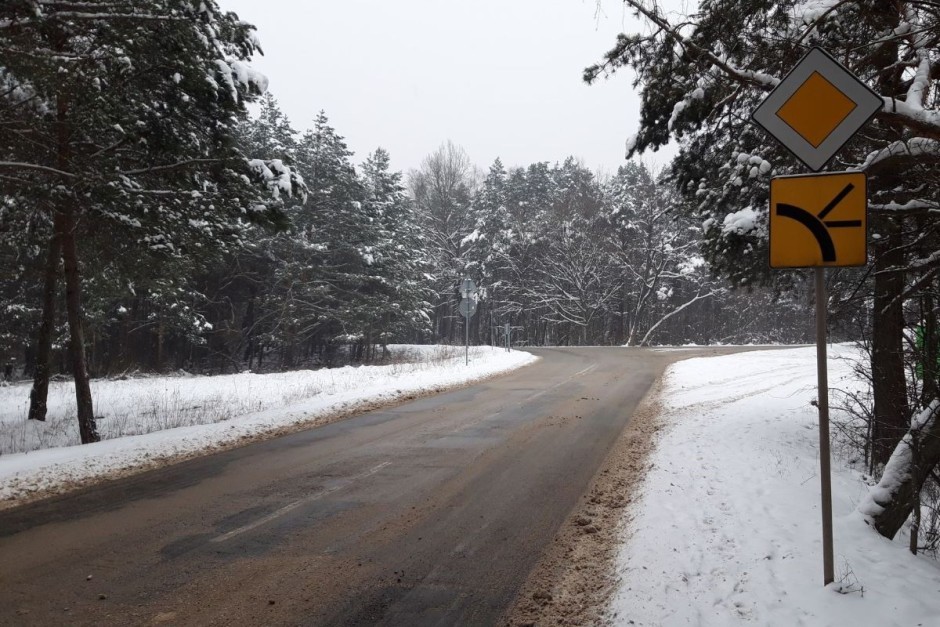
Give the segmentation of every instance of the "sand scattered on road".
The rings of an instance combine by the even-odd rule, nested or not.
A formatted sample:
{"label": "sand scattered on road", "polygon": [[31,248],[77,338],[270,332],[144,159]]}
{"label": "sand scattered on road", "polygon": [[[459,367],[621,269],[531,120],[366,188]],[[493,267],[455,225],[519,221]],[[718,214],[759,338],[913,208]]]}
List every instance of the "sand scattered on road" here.
{"label": "sand scattered on road", "polygon": [[649,455],[653,448],[656,434],[662,427],[660,401],[661,383],[660,379],[651,389],[638,408],[627,427],[614,445],[579,505],[570,514],[547,551],[527,579],[502,623],[515,627],[551,625],[594,625],[611,623],[607,614],[608,600],[615,587],[614,568],[618,548],[623,540],[623,528],[630,522],[630,515],[623,512],[637,497],[649,463]]}

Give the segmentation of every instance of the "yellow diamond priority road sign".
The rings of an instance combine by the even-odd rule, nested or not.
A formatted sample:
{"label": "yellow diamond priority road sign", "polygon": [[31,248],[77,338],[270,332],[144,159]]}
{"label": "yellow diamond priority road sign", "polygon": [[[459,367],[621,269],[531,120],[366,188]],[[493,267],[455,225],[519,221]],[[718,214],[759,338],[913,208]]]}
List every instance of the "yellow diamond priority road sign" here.
{"label": "yellow diamond priority road sign", "polygon": [[842,173],[775,177],[771,180],[770,197],[770,267],[775,268],[850,266],[860,266],[867,264],[867,202],[866,175],[861,172],[840,172]]}
{"label": "yellow diamond priority road sign", "polygon": [[810,50],[752,114],[753,120],[779,141],[813,171],[820,171],[846,142],[872,118],[883,105],[883,99],[872,91],[853,74],[819,47]]}

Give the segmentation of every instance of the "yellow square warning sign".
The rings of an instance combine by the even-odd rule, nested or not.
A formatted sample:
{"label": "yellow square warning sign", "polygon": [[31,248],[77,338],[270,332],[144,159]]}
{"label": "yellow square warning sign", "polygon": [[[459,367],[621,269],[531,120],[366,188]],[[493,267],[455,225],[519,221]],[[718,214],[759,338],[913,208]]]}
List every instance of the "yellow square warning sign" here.
{"label": "yellow square warning sign", "polygon": [[771,179],[770,196],[770,267],[785,268],[831,266],[861,266],[867,264],[867,194],[866,175],[861,172],[843,172],[828,174],[778,177]]}

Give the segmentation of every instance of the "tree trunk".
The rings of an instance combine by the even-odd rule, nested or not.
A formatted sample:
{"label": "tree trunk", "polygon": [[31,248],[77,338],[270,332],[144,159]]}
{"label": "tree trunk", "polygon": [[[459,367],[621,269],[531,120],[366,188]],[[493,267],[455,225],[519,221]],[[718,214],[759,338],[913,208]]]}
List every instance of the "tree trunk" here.
{"label": "tree trunk", "polygon": [[162,311],[159,315],[159,321],[157,325],[156,336],[155,369],[156,372],[161,373],[164,371],[164,346],[165,332]]}
{"label": "tree trunk", "polygon": [[619,305],[618,330],[616,343],[622,346],[625,342],[625,318],[626,312],[625,301],[626,297],[624,288],[621,288],[621,293]]}
{"label": "tree trunk", "polygon": [[286,336],[287,340],[282,353],[282,366],[285,370],[293,368],[295,343],[293,329],[293,327],[289,327]]}
{"label": "tree trunk", "polygon": [[66,285],[66,307],[70,337],[70,350],[76,395],[77,411],[81,441],[84,444],[100,441],[93,410],[93,404],[87,367],[82,323],[81,292],[81,281],[75,236],[75,227],[74,210],[70,207],[66,207],[63,214],[64,231],[61,236]]}
{"label": "tree trunk", "polygon": [[247,364],[247,368],[251,371],[253,364],[255,345],[254,335],[255,317],[255,308],[256,290],[252,285],[249,292],[250,296],[248,302],[244,321],[242,326],[243,340],[246,346],[243,359]]}
{"label": "tree trunk", "polygon": [[937,314],[933,297],[932,286],[927,285],[923,296],[924,340],[922,354],[922,372],[923,376],[922,401],[925,405],[929,400],[940,396],[940,383],[938,375],[938,343]]}
{"label": "tree trunk", "polygon": [[42,316],[38,333],[35,356],[33,379],[28,416],[29,420],[45,421],[47,410],[47,400],[50,375],[50,360],[52,341],[55,323],[55,300],[57,284],[57,273],[61,247],[58,230],[60,218],[56,215],[56,227],[49,241],[44,276]]}
{"label": "tree trunk", "polygon": [[935,400],[912,421],[912,427],[895,449],[888,462],[881,480],[860,503],[858,508],[861,513],[868,516],[876,530],[886,538],[892,539],[911,514],[918,501],[918,496],[924,483],[940,461],[940,400]]}
{"label": "tree trunk", "polygon": [[[95,421],[87,364],[82,324],[81,289],[81,280],[75,235],[76,225],[74,198],[68,197],[59,201],[56,213],[56,233],[59,237],[64,267],[66,291],[66,308],[70,340],[70,355],[75,388],[80,437],[83,444],[100,441]],[[56,103],[56,157],[59,170],[68,171],[71,166],[71,136],[69,116],[69,101],[67,95],[59,94]],[[54,45],[59,49],[61,42],[57,41]]]}
{"label": "tree trunk", "polygon": [[[903,337],[904,323],[903,310],[904,272],[890,270],[904,267],[905,259],[902,215],[882,215],[873,223],[882,237],[874,244],[874,292],[872,352],[872,390],[874,398],[870,468],[871,475],[880,466],[887,463],[894,450],[908,429],[909,414],[903,355]],[[879,67],[892,69],[879,73],[876,84],[879,93],[892,94],[902,90],[904,68],[897,64],[899,46],[897,41],[891,41],[878,48],[872,63]],[[873,18],[896,27],[900,22],[899,12],[893,3],[873,3],[869,9]],[[893,189],[898,183],[897,178],[901,173],[886,173],[875,178],[873,189]],[[904,128],[890,127],[891,132],[899,138],[903,136]]]}
{"label": "tree trunk", "polygon": [[903,243],[899,225],[894,220],[886,219],[880,227],[883,237],[875,247],[875,273],[872,351],[872,382],[874,401],[870,468],[873,472],[881,465],[886,464],[895,448],[907,430],[908,405],[906,384],[904,375],[903,334],[904,323],[902,296],[904,288],[904,277],[902,272],[889,270],[902,267],[904,262]]}

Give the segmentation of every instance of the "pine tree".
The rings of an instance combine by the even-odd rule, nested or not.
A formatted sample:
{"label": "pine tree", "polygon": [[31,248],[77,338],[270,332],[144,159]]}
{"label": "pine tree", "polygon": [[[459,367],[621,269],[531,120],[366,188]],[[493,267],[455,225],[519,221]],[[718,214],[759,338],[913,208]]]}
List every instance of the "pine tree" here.
{"label": "pine tree", "polygon": [[556,192],[549,163],[539,162],[524,168],[515,168],[509,172],[505,187],[507,215],[505,243],[500,248],[508,284],[508,305],[513,324],[526,328],[526,341],[536,344],[545,343],[546,328],[538,322],[545,309],[532,295],[538,292],[536,277],[539,259],[545,254],[545,242],[544,235],[549,229],[549,211],[555,201]]}
{"label": "pine tree", "polygon": [[[746,213],[766,215],[768,178],[800,170],[794,159],[747,121],[751,112],[812,44],[823,47],[881,95],[885,103],[872,124],[845,147],[833,162],[833,169],[862,169],[869,175],[870,221],[878,237],[872,241],[872,376],[874,397],[871,463],[876,468],[888,462],[896,445],[904,445],[911,419],[910,403],[924,405],[906,394],[904,346],[904,305],[920,299],[921,294],[934,291],[939,261],[940,224],[936,219],[940,188],[923,182],[940,179],[940,112],[937,108],[937,50],[940,43],[940,11],[934,3],[867,0],[778,1],[762,0],[704,0],[686,23],[672,23],[653,2],[626,0],[626,4],[655,27],[648,34],[622,35],[603,62],[584,71],[588,82],[627,65],[636,71],[643,95],[639,133],[628,144],[630,154],[663,144],[671,137],[680,140],[681,152],[671,165],[676,182],[705,224],[705,253],[713,267],[742,285],[767,281],[764,220],[753,220],[754,229],[726,229]],[[891,537],[913,505],[909,495],[916,493],[940,458],[940,446],[917,461],[916,472],[909,472],[907,488],[888,490],[892,496],[876,526]],[[932,320],[937,314],[935,306],[919,315]],[[935,437],[940,434],[940,421],[933,421]]]}
{"label": "pine tree", "polygon": [[[509,298],[511,288],[504,256],[510,234],[507,229],[508,217],[505,192],[507,173],[501,161],[498,157],[490,167],[480,187],[474,195],[470,209],[474,227],[472,232],[464,238],[463,243],[466,247],[467,272],[476,278],[481,297],[476,316],[480,326],[485,326],[488,334],[496,333],[496,329],[511,321]],[[496,344],[500,339],[490,334],[489,343]]]}
{"label": "pine tree", "polygon": [[276,99],[271,92],[267,92],[261,97],[260,108],[258,116],[242,123],[239,135],[245,151],[250,157],[259,157],[271,159],[279,159],[288,164],[293,164],[296,158],[297,142],[297,131],[293,129],[286,115],[282,112]]}
{"label": "pine tree", "polygon": [[365,290],[362,284],[368,259],[365,251],[372,227],[363,209],[363,189],[351,161],[352,153],[331,125],[325,113],[319,112],[313,129],[306,131],[298,141],[296,151],[297,167],[309,190],[306,204],[290,209],[291,232],[278,240],[277,266],[271,304],[274,330],[269,340],[282,348],[282,364],[290,368],[304,355],[315,352],[330,360],[340,344],[354,343],[362,327],[356,320],[358,303]]}
{"label": "pine tree", "polygon": [[377,279],[376,289],[372,297],[372,319],[367,321],[371,342],[377,340],[384,346],[393,338],[403,338],[429,331],[430,294],[420,277],[429,269],[425,253],[426,241],[419,227],[413,204],[406,195],[401,173],[391,171],[389,154],[379,147],[366,161],[362,168],[362,179],[366,194],[364,203],[373,225],[373,240],[368,246],[367,251],[371,274]]}
{"label": "pine tree", "polygon": [[112,248],[138,257],[175,258],[227,250],[239,244],[247,223],[277,220],[280,199],[297,191],[299,182],[283,164],[245,159],[235,145],[235,129],[246,103],[264,91],[267,82],[245,64],[258,47],[251,26],[220,10],[212,0],[91,1],[79,4],[17,0],[0,5],[0,32],[6,52],[0,72],[0,171],[7,182],[30,194],[30,206],[45,213],[52,225],[46,253],[43,307],[31,417],[38,418],[45,401],[41,378],[48,375],[48,337],[54,315],[58,259],[63,258],[71,354],[82,442],[98,440],[89,385],[82,314],[81,238],[96,234]]}

